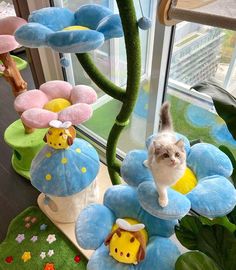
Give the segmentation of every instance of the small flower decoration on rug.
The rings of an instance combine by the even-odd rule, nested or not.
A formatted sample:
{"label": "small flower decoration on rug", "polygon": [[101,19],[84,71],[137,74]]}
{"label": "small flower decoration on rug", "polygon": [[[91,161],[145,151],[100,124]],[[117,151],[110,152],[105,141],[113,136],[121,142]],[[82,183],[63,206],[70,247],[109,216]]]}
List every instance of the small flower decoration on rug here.
{"label": "small flower decoration on rug", "polygon": [[82,6],[74,13],[66,8],[55,7],[45,8],[35,11],[29,16],[28,24],[18,29],[15,34],[15,37],[18,42],[26,47],[36,48],[41,47],[50,47],[56,51],[66,53],[84,53],[95,49],[101,46],[104,42],[106,40],[123,36],[123,31],[119,14],[113,14],[111,10],[99,5],[91,4]]}
{"label": "small flower decoration on rug", "polygon": [[24,262],[25,263],[31,259],[31,252],[27,251],[25,251],[22,256],[21,258]]}
{"label": "small flower decoration on rug", "polygon": [[91,104],[95,102],[97,98],[97,95],[94,89],[85,85],[76,85],[74,88],[70,83],[57,80],[55,81],[48,81],[40,86],[39,90],[30,90],[20,95],[16,98],[14,103],[15,109],[21,116],[22,122],[27,126],[33,128],[44,128],[49,127],[49,122],[53,120],[59,120],[63,122],[70,121],[73,125],[77,125],[89,119],[92,115],[92,109]]}
{"label": "small flower decoration on rug", "polygon": [[44,268],[44,270],[56,270],[53,263],[47,263]]}
{"label": "small flower decoration on rug", "polygon": [[[236,191],[233,185],[228,178],[231,176],[233,169],[230,159],[221,151],[213,145],[206,143],[199,143],[190,147],[190,143],[185,136],[176,133],[176,140],[182,138],[185,144],[185,148],[187,155],[187,168],[183,177],[177,181],[175,185],[168,189],[169,205],[163,208],[158,204],[158,194],[150,170],[143,165],[143,161],[147,159],[147,151],[143,150],[136,150],[129,152],[123,162],[121,170],[121,174],[123,178],[129,185],[137,187],[138,193],[138,198],[142,207],[152,215],[168,220],[175,219],[179,219],[186,215],[191,208],[200,215],[211,218],[223,216],[232,211],[236,204]],[[155,137],[154,134],[147,139],[147,148]]]}
{"label": "small flower decoration on rug", "polygon": [[82,248],[95,250],[87,265],[87,270],[108,270],[112,269],[121,270],[148,270],[153,269],[154,264],[156,270],[174,270],[175,263],[180,253],[176,246],[169,238],[174,233],[174,227],[177,223],[177,220],[168,221],[157,218],[144,211],[139,202],[136,188],[124,185],[110,187],[105,193],[103,205],[95,204],[91,204],[82,211],[77,220],[76,225],[76,235],[78,243]]}

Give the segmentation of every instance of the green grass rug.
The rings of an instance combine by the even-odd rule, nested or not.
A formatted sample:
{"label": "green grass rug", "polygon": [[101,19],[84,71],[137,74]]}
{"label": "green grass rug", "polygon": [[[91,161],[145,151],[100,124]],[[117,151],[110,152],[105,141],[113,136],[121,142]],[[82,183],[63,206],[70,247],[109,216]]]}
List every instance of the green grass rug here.
{"label": "green grass rug", "polygon": [[73,269],[82,270],[86,270],[87,260],[65,236],[42,212],[38,207],[29,207],[13,219],[8,229],[6,240],[0,244],[0,270],[75,270]]}

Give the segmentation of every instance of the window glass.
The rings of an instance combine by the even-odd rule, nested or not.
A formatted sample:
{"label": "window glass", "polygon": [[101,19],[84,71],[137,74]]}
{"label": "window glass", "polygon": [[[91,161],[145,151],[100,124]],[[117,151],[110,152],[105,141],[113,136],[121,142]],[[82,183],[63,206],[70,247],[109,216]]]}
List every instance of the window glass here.
{"label": "window glass", "polygon": [[[150,46],[150,38],[152,30],[146,31],[140,30],[141,51],[142,65],[142,75],[141,90],[138,103],[128,125],[121,136],[118,146],[123,152],[125,152],[138,147],[144,147],[146,131],[146,120],[148,97],[148,89],[149,85],[147,82],[149,76],[148,72],[148,68],[151,64],[152,55],[149,48]],[[96,89],[98,96],[98,100],[94,107],[93,117],[82,126],[87,129],[86,132],[90,132],[94,135],[99,136],[106,141],[109,133],[121,106],[120,102],[111,98],[99,89],[90,79],[79,63],[75,55],[73,54],[69,55],[73,68],[66,69],[67,77],[73,77],[74,83],[77,84],[85,84],[90,85]],[[95,63],[100,70],[111,80],[118,85],[125,88],[127,77],[127,64],[124,38],[120,38],[106,41],[103,46],[91,53]],[[101,0],[94,1],[80,0],[65,0],[63,1],[54,1],[55,5],[67,7],[72,10],[76,10],[82,5],[91,3],[105,6],[111,8],[116,13],[118,13],[118,9],[115,1]],[[150,18],[154,16],[153,7],[155,0],[146,1],[142,0],[141,1],[144,14]],[[138,19],[142,16],[138,0],[134,1],[137,17]]]}
{"label": "window glass", "polygon": [[192,91],[189,90],[191,86],[205,80],[212,79],[216,81],[219,85],[223,87],[233,95],[236,96],[236,70],[235,66],[236,50],[236,32],[187,22],[182,22],[177,25],[173,50],[167,95],[167,99],[170,100],[173,119],[176,131],[184,134],[190,139],[200,139],[218,146],[223,144],[227,146],[236,154],[236,142],[232,137],[227,128],[224,122],[215,112],[212,102],[199,95],[195,95]]}

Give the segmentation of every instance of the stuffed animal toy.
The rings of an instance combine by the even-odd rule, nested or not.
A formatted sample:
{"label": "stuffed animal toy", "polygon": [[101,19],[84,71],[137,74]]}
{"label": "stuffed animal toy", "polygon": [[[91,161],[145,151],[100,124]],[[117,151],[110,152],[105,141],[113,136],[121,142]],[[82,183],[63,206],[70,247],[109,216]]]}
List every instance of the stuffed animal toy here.
{"label": "stuffed animal toy", "polygon": [[145,258],[146,245],[147,241],[147,233],[144,229],[145,225],[143,224],[139,224],[131,219],[116,219],[116,226],[114,226],[113,230],[108,236],[105,241],[105,245],[109,245],[110,252],[110,256],[111,256],[116,260],[123,263],[130,264],[137,264]]}

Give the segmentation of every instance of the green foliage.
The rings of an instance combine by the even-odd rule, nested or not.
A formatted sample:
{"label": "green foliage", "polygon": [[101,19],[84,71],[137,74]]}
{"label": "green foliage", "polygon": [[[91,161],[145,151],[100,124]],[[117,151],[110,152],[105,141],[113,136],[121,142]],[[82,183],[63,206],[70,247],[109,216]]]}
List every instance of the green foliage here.
{"label": "green foliage", "polygon": [[236,99],[229,93],[224,89],[217,85],[216,83],[207,81],[209,82],[203,82],[193,86],[192,88],[200,92],[210,96],[212,99],[216,110],[218,114],[225,122],[228,128],[234,139],[236,139],[236,124],[235,126],[236,120]]}
{"label": "green foliage", "polygon": [[190,251],[192,252],[188,252],[180,256],[176,262],[175,266],[175,270],[219,270],[218,266],[215,264],[213,260],[203,253],[198,251]]}
{"label": "green foliage", "polygon": [[187,248],[191,250],[198,250],[202,252],[211,258],[217,265],[220,270],[236,270],[236,262],[235,258],[236,250],[236,239],[233,233],[223,226],[216,224],[211,226],[202,224],[202,223],[198,217],[186,216],[181,220],[179,225],[176,229],[176,235],[181,244]]}
{"label": "green foliage", "polygon": [[233,154],[228,147],[227,147],[223,145],[222,144],[219,148],[220,150],[226,154],[229,158],[233,166],[233,172],[231,176],[231,178],[236,189],[236,162],[235,158]]}

